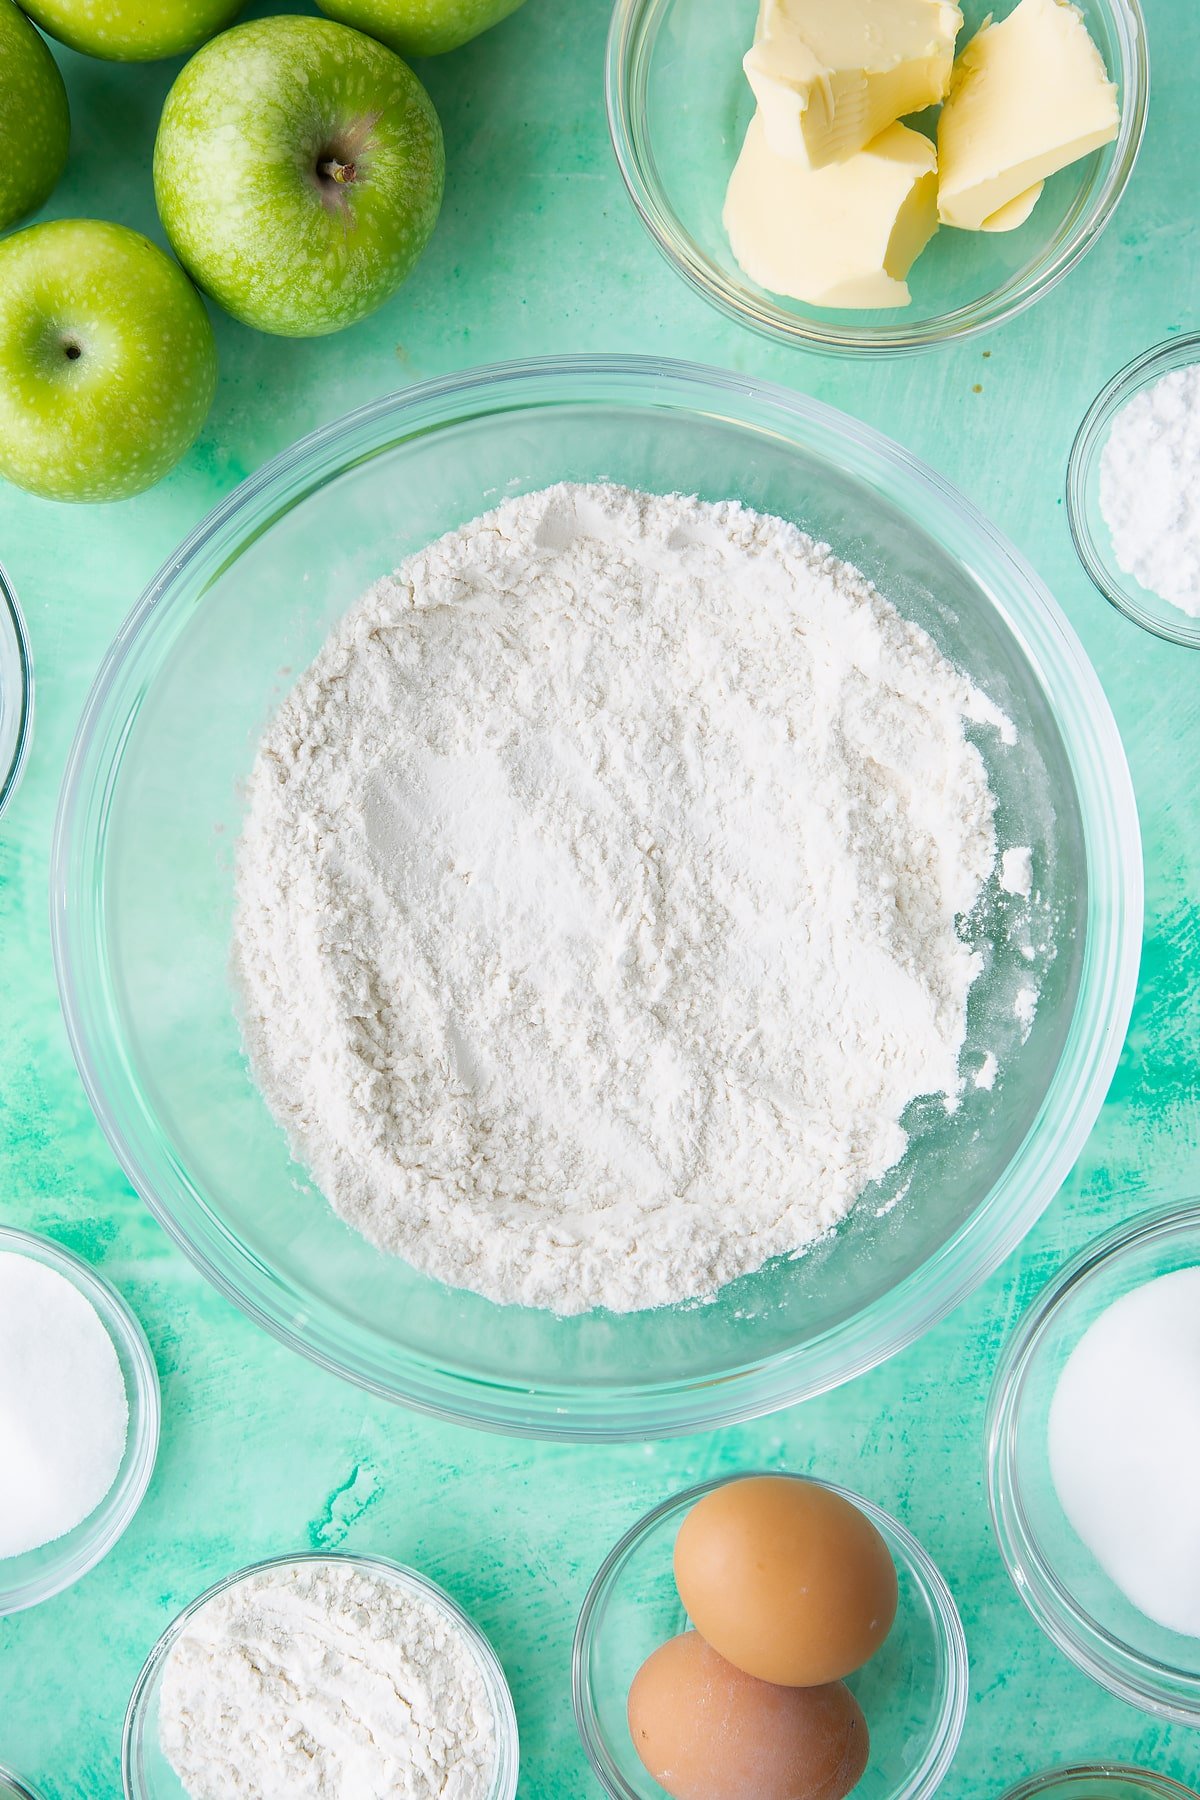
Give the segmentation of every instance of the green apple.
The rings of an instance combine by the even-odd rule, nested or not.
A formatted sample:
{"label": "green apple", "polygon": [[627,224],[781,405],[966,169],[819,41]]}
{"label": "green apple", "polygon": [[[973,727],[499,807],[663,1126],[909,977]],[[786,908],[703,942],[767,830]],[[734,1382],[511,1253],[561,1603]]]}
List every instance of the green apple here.
{"label": "green apple", "polygon": [[283,15],[237,26],[206,45],[182,70],[166,100],[154,151],[154,185],[161,220],[179,258],[201,286],[236,318],[261,330],[287,336],[315,336],[352,324],[380,306],[408,276],[434,230],[444,188],[444,154],[440,123],[427,93],[407,65],[375,40],[326,19]]}
{"label": "green apple", "polygon": [[13,0],[0,0],[0,231],[47,200],[66,163],[70,127],[68,103],[62,76],[45,42]]}
{"label": "green apple", "polygon": [[327,15],[375,36],[403,55],[412,56],[438,54],[456,49],[515,12],[525,0],[318,0],[318,5]]}
{"label": "green apple", "polygon": [[213,332],[203,301],[178,265],[142,235],[116,224],[81,220],[39,223],[0,242],[0,475],[38,495],[65,500],[106,500],[126,497],[153,484],[180,458],[198,434],[216,389],[217,357]]}
{"label": "green apple", "polygon": [[101,58],[120,61],[150,61],[190,51],[229,24],[239,11],[244,0],[22,0],[23,9],[49,34],[75,50]]}

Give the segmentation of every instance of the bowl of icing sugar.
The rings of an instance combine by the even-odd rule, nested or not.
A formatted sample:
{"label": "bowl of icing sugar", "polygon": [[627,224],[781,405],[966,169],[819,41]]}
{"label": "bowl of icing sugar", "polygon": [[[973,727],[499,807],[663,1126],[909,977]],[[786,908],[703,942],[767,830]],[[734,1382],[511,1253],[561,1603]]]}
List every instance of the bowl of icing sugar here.
{"label": "bowl of icing sugar", "polygon": [[1034,572],[959,495],[878,434],[802,396],[714,371],[635,358],[565,358],[489,369],[407,390],[298,445],[228,499],[171,560],[112,647],[82,722],[63,790],[55,859],[54,931],[60,988],[76,1055],[99,1119],[143,1198],[212,1279],[263,1324],[324,1365],[409,1405],[504,1431],[599,1439],[681,1432],[754,1415],[849,1379],[941,1318],[1018,1240],[1060,1185],[1100,1108],[1129,1016],[1140,941],[1142,864],[1130,781],[1110,710],[1078,641]]}
{"label": "bowl of icing sugar", "polygon": [[1091,580],[1111,604],[1142,628],[1169,642],[1200,649],[1200,333],[1175,337],[1141,355],[1109,381],[1086,413],[1072,449],[1067,474],[1068,519],[1077,551]]}

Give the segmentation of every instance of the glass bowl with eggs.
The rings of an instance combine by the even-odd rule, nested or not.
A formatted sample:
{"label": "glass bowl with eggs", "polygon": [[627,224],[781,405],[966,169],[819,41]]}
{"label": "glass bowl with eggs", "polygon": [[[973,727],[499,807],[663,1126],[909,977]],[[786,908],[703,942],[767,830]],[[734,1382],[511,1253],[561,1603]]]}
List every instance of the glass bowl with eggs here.
{"label": "glass bowl with eggs", "polygon": [[[757,381],[660,359],[577,357],[508,365],[428,383],[372,405],[298,445],[234,492],[172,557],[113,644],[83,717],[63,787],[54,860],[53,930],[59,983],[72,1043],[94,1108],[131,1180],[159,1219],[223,1292],[295,1348],[376,1392],[446,1417],[510,1432],[599,1441],[681,1433],[760,1414],[846,1380],[902,1347],[948,1311],[1015,1246],[1063,1181],[1100,1109],[1130,1015],[1141,937],[1141,853],[1131,784],[1112,714],[1081,646],[1037,575],[959,494],[880,435],[819,403]],[[984,882],[969,926],[977,947],[956,1096],[919,1099],[905,1111],[893,1167],[865,1190],[837,1228],[710,1291],[636,1311],[506,1304],[435,1277],[376,1245],[337,1214],[290,1146],[246,1063],[231,972],[238,845],[262,735],[353,601],[403,559],[496,506],[565,481],[743,504],[828,544],[878,589],[1003,711],[1012,741],[984,722],[969,729],[994,794],[996,837],[1014,849]],[[388,856],[422,842],[400,816]],[[443,1206],[430,1229],[454,1224]]]}
{"label": "glass bowl with eggs", "polygon": [[1197,1421],[1200,1407],[1200,1205],[1191,1202],[1150,1211],[1103,1237],[1069,1262],[1030,1309],[1007,1346],[997,1370],[989,1407],[989,1499],[1000,1552],[1019,1595],[1053,1643],[1108,1691],[1160,1718],[1200,1725],[1200,1558],[1196,1546]]}
{"label": "glass bowl with eggs", "polygon": [[905,1528],[874,1504],[833,1485],[791,1474],[765,1473],[710,1481],[668,1500],[640,1521],[611,1552],[586,1595],[574,1640],[573,1693],[577,1725],[593,1769],[612,1800],[738,1800],[739,1796],[872,1800],[920,1800],[936,1792],[953,1761],[965,1720],[968,1690],[968,1649],[953,1598],[928,1555]]}
{"label": "glass bowl with eggs", "polygon": [[[777,341],[830,354],[911,353],[974,335],[1022,312],[1051,290],[1091,248],[1110,219],[1132,173],[1144,134],[1149,94],[1149,57],[1139,0],[1082,0],[1075,11],[1056,0],[968,0],[960,9],[937,0],[912,0],[877,12],[842,0],[616,0],[608,45],[606,101],[616,158],[633,203],[655,243],[683,278],[724,313]],[[1079,18],[1086,32],[1070,30],[1067,14]],[[941,120],[937,102],[950,86]],[[783,223],[803,218],[802,233]]]}

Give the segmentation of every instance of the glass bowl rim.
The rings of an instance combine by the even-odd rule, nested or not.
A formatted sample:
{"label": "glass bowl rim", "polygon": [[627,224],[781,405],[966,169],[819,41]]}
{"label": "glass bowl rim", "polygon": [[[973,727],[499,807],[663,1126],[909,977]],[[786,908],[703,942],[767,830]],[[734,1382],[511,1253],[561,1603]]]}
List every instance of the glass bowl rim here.
{"label": "glass bowl rim", "polygon": [[588,1666],[589,1652],[596,1633],[598,1615],[628,1557],[665,1518],[732,1482],[769,1476],[815,1484],[848,1501],[900,1547],[910,1570],[917,1578],[928,1601],[947,1663],[947,1677],[934,1741],[922,1764],[890,1800],[926,1800],[938,1790],[956,1755],[966,1721],[969,1697],[969,1653],[961,1616],[945,1578],[927,1550],[904,1524],[876,1503],[839,1484],[798,1471],[762,1468],[734,1472],[702,1481],[659,1502],[624,1533],[605,1558],[589,1586],[579,1612],[572,1647],[572,1702],[577,1730],[593,1773],[613,1800],[637,1800],[618,1770],[612,1768],[597,1721]]}
{"label": "glass bowl rim", "polygon": [[13,1770],[6,1765],[0,1764],[0,1800],[44,1800],[41,1792],[30,1783],[16,1774]]}
{"label": "glass bowl rim", "polygon": [[1073,1295],[1135,1251],[1178,1234],[1200,1233],[1200,1200],[1172,1203],[1138,1215],[1096,1238],[1069,1259],[1034,1298],[1002,1350],[989,1395],[985,1427],[988,1503],[997,1545],[1008,1576],[1028,1611],[1052,1643],[1104,1689],[1144,1712],[1183,1725],[1200,1726],[1200,1672],[1181,1669],[1138,1652],[1078,1605],[1040,1550],[1036,1536],[1027,1523],[1014,1445],[1028,1373],[1056,1316]]}
{"label": "glass bowl rim", "polygon": [[1108,380],[1087,409],[1073,441],[1067,465],[1066,506],[1069,529],[1077,555],[1093,586],[1120,614],[1150,634],[1175,645],[1200,649],[1200,617],[1192,619],[1178,608],[1179,622],[1144,607],[1130,585],[1136,578],[1123,576],[1119,581],[1101,553],[1087,518],[1087,490],[1089,479],[1107,441],[1106,434],[1117,414],[1157,377],[1178,368],[1200,364],[1200,331],[1178,334],[1151,347],[1129,362]]}
{"label": "glass bowl rim", "polygon": [[[94,680],[64,772],[51,860],[51,937],[68,1037],[91,1105],[124,1171],[166,1231],[215,1286],[258,1323],[316,1362],[374,1392],[443,1418],[501,1432],[569,1441],[611,1441],[679,1435],[755,1417],[837,1385],[892,1355],[951,1311],[1016,1245],[1057,1190],[1089,1132],[1119,1054],[1136,988],[1144,900],[1140,834],[1131,778],[1111,708],[1079,640],[1040,577],[992,523],[947,481],[879,432],[832,407],[779,385],[670,358],[586,355],[519,360],[439,377],[370,403],[296,442],[222,499],[157,573],[115,638]],[[716,417],[806,443],[819,434],[822,456],[921,516],[930,532],[970,532],[970,571],[1004,591],[995,608],[1023,650],[1072,757],[1090,860],[1086,965],[1069,1037],[1039,1114],[998,1182],[951,1238],[904,1280],[819,1338],[723,1372],[638,1386],[558,1387],[440,1369],[431,1357],[365,1342],[321,1301],[263,1263],[207,1207],[183,1169],[173,1162],[169,1183],[135,1140],[139,1105],[129,1070],[100,1070],[103,1046],[121,1042],[106,957],[94,835],[103,831],[128,711],[140,690],[140,666],[180,605],[180,584],[214,577],[255,537],[309,494],[391,447],[452,423],[595,402],[653,416],[661,410]],[[959,546],[946,554],[966,567]]]}
{"label": "glass bowl rim", "polygon": [[1021,314],[1056,287],[1095,244],[1111,220],[1132,175],[1145,135],[1149,114],[1150,64],[1147,33],[1141,0],[1099,0],[1116,27],[1125,97],[1112,162],[1088,212],[1078,219],[1054,255],[1031,275],[1008,283],[977,300],[914,325],[840,325],[789,313],[768,296],[757,297],[733,281],[693,242],[664,193],[651,156],[639,147],[631,89],[630,64],[634,49],[665,0],[614,0],[606,49],[605,95],[610,137],[617,165],[633,207],[658,250],[694,291],[731,318],[771,340],[822,354],[873,357],[924,352],[946,343],[966,341]]}
{"label": "glass bowl rim", "polygon": [[161,1423],[161,1395],[156,1363],[139,1319],[121,1293],[88,1262],[52,1238],[41,1233],[0,1223],[0,1251],[29,1256],[60,1274],[92,1305],[118,1351],[123,1351],[133,1372],[134,1392],[127,1392],[130,1434],[116,1481],[95,1509],[71,1531],[28,1555],[47,1555],[41,1568],[12,1588],[5,1585],[4,1562],[0,1560],[0,1619],[40,1604],[74,1585],[108,1554],[130,1526],[145,1495],[157,1460]]}
{"label": "glass bowl rim", "polygon": [[1051,1795],[1058,1784],[1068,1781],[1088,1780],[1100,1786],[1113,1781],[1139,1785],[1154,1800],[1200,1800],[1193,1790],[1174,1778],[1128,1764],[1107,1761],[1059,1766],[1024,1778],[1007,1791],[1000,1800],[1039,1800],[1039,1796]]}
{"label": "glass bowl rim", "polygon": [[15,794],[22,778],[31,746],[34,709],[34,667],[28,633],[15,589],[5,567],[0,562],[0,638],[15,664],[19,677],[19,711],[13,749],[6,768],[0,769],[0,817],[4,813]]}
{"label": "glass bowl rim", "polygon": [[180,1635],[201,1609],[222,1593],[261,1572],[306,1563],[342,1562],[370,1572],[381,1573],[402,1588],[414,1589],[438,1611],[463,1631],[475,1658],[493,1706],[497,1744],[496,1777],[487,1800],[515,1800],[519,1770],[519,1733],[512,1693],[498,1654],[479,1625],[438,1583],[412,1567],[389,1557],[368,1553],[333,1550],[283,1553],[260,1559],[212,1583],[176,1613],[156,1639],[135,1680],[125,1712],[122,1731],[121,1762],[124,1800],[146,1800],[146,1791],[136,1777],[133,1756],[155,1681]]}

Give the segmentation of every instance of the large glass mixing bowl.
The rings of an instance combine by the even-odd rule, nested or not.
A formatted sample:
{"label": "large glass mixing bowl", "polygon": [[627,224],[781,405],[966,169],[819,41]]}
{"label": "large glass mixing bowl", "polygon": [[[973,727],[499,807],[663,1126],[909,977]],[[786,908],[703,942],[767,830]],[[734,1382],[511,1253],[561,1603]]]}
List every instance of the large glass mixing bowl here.
{"label": "large glass mixing bowl", "polygon": [[[237,489],[178,550],[132,613],[99,673],[69,762],[55,840],[52,922],[61,995],[77,1060],[95,1110],[131,1180],[172,1235],[221,1289],[282,1339],[371,1389],[445,1416],[513,1432],[572,1438],[625,1438],[687,1431],[753,1416],[841,1382],[897,1351],[945,1314],[1014,1247],[1058,1188],[1095,1120],[1120,1050],[1134,991],[1143,909],[1139,834],[1129,776],[1111,712],[1079,643],[1034,573],[963,498],[874,431],[803,397],[728,374],[639,358],[575,358],[511,365],[432,382],[372,405],[302,442]],[[964,1069],[999,1053],[994,1086],[972,1083],[953,1116],[937,1101],[912,1108],[908,1155],[826,1242],[728,1286],[712,1304],[562,1320],[448,1289],[372,1247],[339,1220],[293,1161],[243,1062],[228,980],[233,860],[246,778],[266,722],[338,618],[365,586],[411,551],[519,491],[596,478],[741,501],[797,521],[859,566],[991,694],[1018,729],[1013,747],[982,731],[1004,844],[1032,846],[1039,901],[1031,921],[995,881],[972,926],[988,965],[973,991]],[[1021,989],[1035,983],[1042,996],[1030,1030],[1022,1022]]]}

